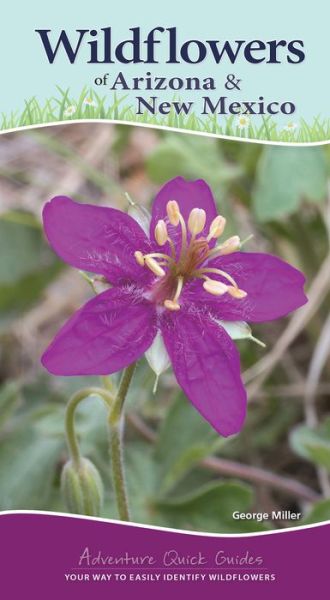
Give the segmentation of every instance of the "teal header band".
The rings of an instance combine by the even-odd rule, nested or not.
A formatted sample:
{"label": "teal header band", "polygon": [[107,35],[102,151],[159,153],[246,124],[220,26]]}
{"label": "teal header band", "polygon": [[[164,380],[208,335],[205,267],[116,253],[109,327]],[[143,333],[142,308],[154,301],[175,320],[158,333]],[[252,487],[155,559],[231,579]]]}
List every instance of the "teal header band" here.
{"label": "teal header band", "polygon": [[278,0],[273,6],[258,1],[248,5],[241,0],[231,3],[206,0],[198,5],[169,0],[156,10],[154,1],[146,0],[116,5],[102,0],[77,5],[59,0],[53,6],[36,0],[23,9],[14,1],[6,7],[6,24],[1,33],[2,87],[0,129],[7,130],[39,124],[91,119],[111,120],[180,129],[222,136],[267,141],[305,144],[327,142],[330,138],[329,81],[327,75],[329,6],[320,0],[306,6],[297,1]]}

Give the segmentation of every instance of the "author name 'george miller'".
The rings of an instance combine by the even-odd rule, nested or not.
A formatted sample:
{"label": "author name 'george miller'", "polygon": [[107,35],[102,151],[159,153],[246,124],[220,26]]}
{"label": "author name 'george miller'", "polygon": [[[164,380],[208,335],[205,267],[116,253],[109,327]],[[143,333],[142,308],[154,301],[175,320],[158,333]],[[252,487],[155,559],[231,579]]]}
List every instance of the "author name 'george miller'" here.
{"label": "author name 'george miller'", "polygon": [[286,521],[295,521],[301,518],[302,513],[298,513],[286,510],[283,511],[279,510],[275,511],[275,510],[270,513],[266,512],[243,512],[235,511],[231,514],[234,520],[254,520],[260,522],[266,520],[270,520],[277,521],[275,520]]}

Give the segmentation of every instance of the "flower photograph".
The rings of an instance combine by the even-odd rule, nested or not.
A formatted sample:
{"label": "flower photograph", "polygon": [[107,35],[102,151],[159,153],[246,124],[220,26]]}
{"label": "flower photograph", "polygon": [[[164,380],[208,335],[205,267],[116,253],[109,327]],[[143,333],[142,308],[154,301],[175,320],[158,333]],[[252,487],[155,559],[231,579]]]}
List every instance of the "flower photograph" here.
{"label": "flower photograph", "polygon": [[[329,156],[325,147],[288,147],[218,139],[139,126],[86,123],[70,123],[1,135],[0,148],[0,510],[28,509],[80,514],[190,530],[232,533],[267,531],[330,519],[330,482],[329,355],[330,349]],[[270,519],[236,519],[235,513],[277,514]],[[85,106],[93,106],[93,98],[85,97]],[[237,120],[237,127],[248,127],[250,123]],[[66,117],[74,116],[75,106],[71,106]]]}

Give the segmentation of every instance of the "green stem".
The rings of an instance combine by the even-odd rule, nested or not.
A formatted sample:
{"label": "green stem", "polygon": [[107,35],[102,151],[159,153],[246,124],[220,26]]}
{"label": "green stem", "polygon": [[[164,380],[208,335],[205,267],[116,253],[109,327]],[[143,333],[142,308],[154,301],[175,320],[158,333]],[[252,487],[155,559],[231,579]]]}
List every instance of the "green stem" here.
{"label": "green stem", "polygon": [[136,362],[126,368],[122,376],[117,394],[110,410],[108,422],[110,434],[110,444],[113,482],[116,498],[118,511],[120,519],[124,521],[129,521],[130,517],[127,494],[124,470],[122,441],[123,437],[123,408],[126,396],[136,367]]}
{"label": "green stem", "polygon": [[67,443],[72,460],[77,468],[80,466],[81,456],[78,441],[75,430],[75,411],[80,402],[89,396],[94,395],[99,395],[110,409],[113,401],[113,396],[106,390],[96,387],[89,387],[78,391],[69,400],[66,410],[65,426]]}

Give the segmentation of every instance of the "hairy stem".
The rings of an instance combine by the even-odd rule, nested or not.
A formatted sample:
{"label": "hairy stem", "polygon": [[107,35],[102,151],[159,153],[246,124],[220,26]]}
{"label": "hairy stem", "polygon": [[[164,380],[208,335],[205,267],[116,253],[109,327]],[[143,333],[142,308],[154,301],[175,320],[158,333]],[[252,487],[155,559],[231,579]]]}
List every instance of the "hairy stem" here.
{"label": "hairy stem", "polygon": [[106,390],[96,387],[87,387],[73,394],[69,401],[66,410],[65,427],[67,443],[71,457],[76,467],[79,467],[81,459],[80,451],[75,429],[75,412],[78,405],[89,396],[94,395],[100,396],[107,406],[110,407],[113,401],[113,396]]}
{"label": "hairy stem", "polygon": [[110,446],[112,469],[113,483],[116,497],[118,512],[120,519],[124,521],[129,521],[130,517],[124,470],[123,449],[123,408],[127,393],[136,367],[136,362],[125,369],[120,383],[119,388],[110,411],[108,421],[110,436]]}

